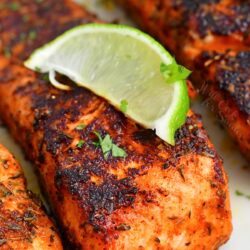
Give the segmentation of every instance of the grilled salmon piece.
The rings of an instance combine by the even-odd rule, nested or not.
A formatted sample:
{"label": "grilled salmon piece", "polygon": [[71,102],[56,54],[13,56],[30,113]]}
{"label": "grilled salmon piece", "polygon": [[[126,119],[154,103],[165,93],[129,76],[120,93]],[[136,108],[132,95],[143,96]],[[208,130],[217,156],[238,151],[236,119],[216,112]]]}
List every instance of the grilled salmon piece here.
{"label": "grilled salmon piece", "polygon": [[[9,9],[0,10],[0,21],[4,28],[0,33],[3,51],[7,47],[11,54],[0,54],[0,115],[16,140],[20,143],[30,160],[35,163],[55,214],[67,239],[70,243],[70,249],[185,249],[216,249],[229,239],[232,228],[228,189],[228,181],[223,168],[223,164],[206,134],[199,116],[189,111],[186,123],[176,134],[176,143],[174,147],[166,144],[156,136],[153,131],[144,129],[115,109],[104,100],[83,88],[74,88],[70,91],[62,91],[54,88],[49,84],[46,76],[29,70],[23,66],[23,60],[29,56],[30,52],[42,44],[49,41],[61,32],[80,23],[95,21],[93,17],[70,1],[49,0],[38,3],[23,1],[19,9],[14,11]],[[117,158],[110,155],[105,160],[95,132],[99,133],[102,138],[109,133],[114,143],[126,151],[127,157]],[[24,30],[28,34],[31,30],[36,32],[36,37],[19,40],[18,38]],[[24,13],[28,13],[30,21],[22,21]],[[60,81],[69,82],[64,77],[60,76]]]}
{"label": "grilled salmon piece", "polygon": [[193,81],[200,90],[201,94],[205,95],[211,109],[217,112],[222,122],[247,158],[250,159],[250,72],[249,68],[250,60],[250,5],[249,1],[234,0],[210,0],[202,1],[182,0],[178,1],[172,0],[167,1],[155,0],[118,0],[134,17],[143,29],[157,37],[168,49],[174,53],[180,62],[193,70]]}
{"label": "grilled salmon piece", "polygon": [[29,191],[27,191],[26,182],[22,169],[10,153],[0,144],[0,249],[4,250],[11,249],[22,250],[27,249],[42,250],[53,249],[58,250],[63,249],[61,243],[60,239],[55,229],[53,224],[42,209],[38,199]]}

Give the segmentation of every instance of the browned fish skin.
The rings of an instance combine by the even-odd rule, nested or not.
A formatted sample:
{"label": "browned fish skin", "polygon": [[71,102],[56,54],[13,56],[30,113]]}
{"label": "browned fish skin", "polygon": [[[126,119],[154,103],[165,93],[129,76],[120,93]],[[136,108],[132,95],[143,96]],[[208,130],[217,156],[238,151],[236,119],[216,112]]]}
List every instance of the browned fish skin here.
{"label": "browned fish skin", "polygon": [[11,249],[15,250],[33,250],[58,250],[62,249],[61,243],[53,224],[41,208],[41,204],[30,191],[27,191],[25,179],[21,168],[11,154],[0,144],[0,249],[3,250]]}
{"label": "browned fish skin", "polygon": [[179,61],[193,70],[193,80],[199,88],[201,93],[208,97],[210,107],[217,112],[223,123],[246,157],[250,159],[250,72],[249,68],[250,56],[250,5],[249,1],[234,0],[208,0],[204,1],[190,0],[181,0],[177,1],[173,0],[166,1],[160,0],[117,0],[122,3],[135,18],[141,26],[141,27],[155,36],[174,53]]}
{"label": "browned fish skin", "polygon": [[[38,4],[22,1],[22,6],[16,11],[5,9],[0,11],[0,21],[3,27],[11,22],[16,25],[10,25],[0,33],[2,39],[2,48],[10,48],[13,54],[9,59],[1,53],[0,60],[0,115],[16,139],[21,144],[29,158],[36,164],[56,215],[64,232],[74,249],[210,249],[216,249],[228,239],[232,230],[227,179],[222,163],[202,126],[200,117],[190,111],[186,124],[176,133],[176,147],[166,145],[150,131],[142,128],[126,118],[106,102],[83,88],[76,88],[68,92],[61,91],[50,86],[45,76],[33,72],[25,68],[22,61],[33,49],[50,40],[60,32],[82,22],[91,22],[93,18],[70,1],[47,0]],[[103,136],[109,133],[115,143],[126,151],[127,158],[115,158],[110,155],[105,161],[101,149],[93,144],[97,139],[93,131],[97,131]],[[22,29],[37,31],[36,39],[13,42],[14,37],[22,31]],[[30,16],[30,22],[17,22],[19,15],[26,10]],[[47,6],[54,12],[43,18],[43,10]],[[81,147],[76,146],[80,139],[86,141]],[[85,128],[81,130],[75,128],[80,124],[86,124]],[[4,14],[10,17],[8,21],[2,18]],[[36,29],[38,19],[40,29]]]}

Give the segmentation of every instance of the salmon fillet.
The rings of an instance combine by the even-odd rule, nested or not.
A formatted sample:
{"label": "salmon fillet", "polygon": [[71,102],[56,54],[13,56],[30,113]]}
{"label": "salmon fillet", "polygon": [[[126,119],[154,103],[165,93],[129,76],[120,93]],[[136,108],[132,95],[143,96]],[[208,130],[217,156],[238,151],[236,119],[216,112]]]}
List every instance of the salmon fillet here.
{"label": "salmon fillet", "polygon": [[12,249],[21,250],[40,250],[54,249],[57,250],[63,249],[58,235],[53,224],[41,208],[41,204],[37,198],[29,191],[27,191],[26,182],[22,169],[10,153],[0,144],[0,200],[1,198],[0,207],[0,249],[3,250]]}
{"label": "salmon fillet", "polygon": [[144,29],[159,39],[171,52],[175,54],[178,61],[193,70],[192,80],[204,96],[206,96],[205,104],[218,114],[223,124],[246,157],[250,160],[250,46],[250,2],[239,0],[208,0],[204,1],[190,0],[170,0],[166,1],[162,0],[118,0],[128,11],[140,25]]}
{"label": "salmon fillet", "polygon": [[[0,11],[0,22],[3,28],[0,32],[2,51],[7,48],[10,53],[0,54],[0,115],[16,140],[20,143],[30,160],[35,163],[43,185],[65,237],[70,243],[70,249],[165,249],[216,249],[228,240],[232,229],[227,177],[224,171],[223,164],[203,128],[200,116],[189,111],[186,123],[176,134],[176,143],[174,147],[166,144],[156,136],[153,131],[144,129],[115,109],[104,100],[85,89],[75,87],[70,91],[62,91],[54,88],[49,84],[46,76],[29,70],[23,66],[23,60],[38,46],[49,41],[65,30],[78,24],[96,21],[93,17],[71,1],[46,0],[38,3],[23,1],[17,11],[6,8]],[[102,138],[109,134],[114,143],[125,150],[127,155],[125,158],[117,158],[108,154],[106,160],[101,149],[96,143],[98,139],[94,132],[99,133]],[[36,36],[27,37],[31,30],[36,32]],[[20,40],[21,32],[25,32],[25,39]],[[65,78],[61,77],[61,81],[69,82]],[[25,13],[30,17],[24,18]]]}

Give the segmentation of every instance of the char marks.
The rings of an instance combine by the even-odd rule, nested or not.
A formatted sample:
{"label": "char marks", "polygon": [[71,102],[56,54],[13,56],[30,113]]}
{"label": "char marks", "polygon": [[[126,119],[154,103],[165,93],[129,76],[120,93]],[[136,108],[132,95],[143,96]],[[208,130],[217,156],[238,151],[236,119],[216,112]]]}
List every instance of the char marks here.
{"label": "char marks", "polygon": [[216,75],[215,79],[216,83],[221,90],[226,91],[234,100],[237,104],[240,110],[247,115],[250,115],[250,70],[250,51],[243,51],[237,52],[229,51],[223,55],[223,53],[209,52],[204,52],[201,56],[200,62],[197,64],[215,63],[216,70],[215,68]]}
{"label": "char marks", "polygon": [[[2,36],[1,38],[4,44],[4,48],[6,56],[13,54],[20,57],[20,59],[24,59],[28,57],[35,48],[37,48],[61,34],[65,31],[77,25],[81,24],[88,23],[94,20],[93,16],[89,15],[84,17],[75,12],[75,17],[72,18],[72,14],[67,4],[63,4],[59,1],[55,0],[45,1],[30,1],[22,0],[14,2],[13,1],[3,0],[0,6],[0,24],[1,22],[0,33],[8,33],[17,34],[14,36]],[[23,8],[28,4],[29,8]],[[49,24],[49,28],[45,28]],[[64,19],[59,17],[64,16]]]}
{"label": "char marks", "polygon": [[245,52],[240,52],[235,55],[231,56],[229,55],[224,58],[218,67],[217,72],[217,79],[220,88],[229,92],[231,96],[235,99],[241,111],[247,113],[245,114],[250,115],[250,51],[243,51]]}
{"label": "char marks", "polygon": [[193,12],[205,5],[209,5],[218,3],[222,0],[202,0],[204,1],[196,0],[180,0],[178,1],[172,1],[174,2],[173,4],[175,7],[183,5],[188,12]]}
{"label": "char marks", "polygon": [[250,26],[250,3],[246,1],[244,3],[226,6],[226,10],[222,11],[217,7],[221,2],[221,0],[211,0],[201,1],[183,0],[181,1],[177,1],[173,3],[173,7],[178,8],[183,7],[184,11],[183,20],[183,24],[188,23],[186,22],[194,16],[197,20],[197,29],[201,37],[203,38],[211,32],[217,35],[221,35],[222,36],[231,34],[237,32],[241,33],[245,36],[249,36]]}
{"label": "char marks", "polygon": [[217,35],[226,36],[224,35],[229,35],[233,33],[238,32],[243,34],[243,36],[248,36],[250,29],[250,3],[245,3],[241,5],[230,6],[227,11],[229,14],[216,10],[210,9],[212,10],[201,9],[196,13],[198,25],[198,30],[201,37],[205,37],[207,35],[211,32]]}
{"label": "char marks", "polygon": [[[87,215],[88,221],[94,228],[105,232],[106,221],[111,213],[122,207],[132,206],[137,196],[142,194],[135,183],[137,176],[145,175],[156,162],[160,169],[167,171],[179,165],[179,161],[183,156],[196,154],[212,158],[216,165],[218,157],[214,149],[207,144],[207,136],[204,130],[197,123],[198,116],[193,115],[188,118],[186,123],[176,134],[176,146],[173,147],[162,142],[153,132],[142,128],[127,120],[124,115],[117,111],[103,100],[97,97],[87,90],[80,88],[76,88],[71,91],[62,91],[55,89],[43,79],[43,75],[37,74],[37,81],[15,90],[16,99],[27,95],[31,97],[33,110],[35,115],[33,127],[35,133],[43,132],[38,143],[40,150],[39,156],[40,164],[44,163],[44,156],[49,151],[57,163],[57,170],[55,176],[55,183],[58,190],[58,200],[64,199],[60,194],[61,188],[65,189],[76,199]],[[103,137],[108,134],[112,137],[113,141],[124,149],[127,154],[126,158],[116,158],[109,155],[106,161],[103,155],[102,150],[94,144],[97,140],[96,131]],[[97,118],[85,123],[86,127],[81,130],[76,130],[76,124],[81,124],[80,119],[92,113]],[[223,183],[224,179],[219,162],[219,169],[215,170],[214,178]],[[124,167],[121,176],[112,173],[121,163]],[[77,148],[73,142],[81,140],[85,141],[81,148]],[[31,156],[32,160],[36,160],[37,155]],[[26,144],[30,143],[28,136]]]}

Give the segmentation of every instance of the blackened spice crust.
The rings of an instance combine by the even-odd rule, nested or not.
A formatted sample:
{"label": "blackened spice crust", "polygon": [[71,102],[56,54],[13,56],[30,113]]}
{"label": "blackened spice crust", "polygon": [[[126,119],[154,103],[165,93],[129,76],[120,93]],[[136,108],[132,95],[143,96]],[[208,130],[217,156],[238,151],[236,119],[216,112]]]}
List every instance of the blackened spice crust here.
{"label": "blackened spice crust", "polygon": [[213,82],[222,90],[227,94],[232,97],[241,112],[247,115],[250,115],[250,81],[249,83],[250,75],[250,51],[245,51],[233,52],[229,51],[226,53],[206,52],[202,53],[201,57],[197,61],[197,67],[203,67],[199,65],[206,65],[211,66],[215,65],[215,79]]}
{"label": "blackened spice crust", "polygon": [[192,16],[195,16],[197,20],[197,28],[199,33],[201,37],[205,37],[207,35],[211,32],[217,35],[225,36],[237,32],[248,35],[250,30],[250,3],[246,2],[242,3],[238,3],[232,4],[226,7],[228,10],[223,12],[215,7],[222,1],[218,0],[195,1],[188,0],[184,0],[180,1],[173,2],[173,7],[178,8],[183,6],[184,12],[183,18],[187,21],[182,23],[186,23]]}
{"label": "blackened spice crust", "polygon": [[[147,203],[153,203],[154,196],[139,189],[137,181],[138,176],[146,175],[153,168],[157,168],[164,173],[177,167],[183,157],[188,161],[191,156],[197,157],[202,156],[208,157],[211,161],[211,171],[214,175],[214,181],[223,183],[224,178],[221,164],[216,165],[218,158],[209,142],[207,135],[201,124],[200,117],[190,112],[186,124],[176,133],[176,146],[171,146],[166,144],[151,131],[144,129],[128,119],[105,101],[84,88],[73,87],[71,91],[61,91],[52,87],[42,74],[35,74],[22,68],[23,75],[9,66],[3,77],[0,71],[0,77],[7,81],[10,73],[17,79],[22,79],[22,84],[13,91],[13,99],[27,101],[25,108],[26,114],[21,115],[27,119],[22,125],[23,119],[18,119],[20,114],[6,114],[6,121],[15,121],[13,131],[18,130],[16,137],[25,149],[28,157],[37,164],[42,174],[46,165],[53,169],[44,179],[54,180],[54,185],[49,187],[56,190],[54,207],[60,207],[63,200],[67,195],[74,201],[77,207],[81,208],[82,224],[90,224],[97,231],[105,232],[107,237],[108,221],[113,214],[128,207],[132,209],[137,199],[145,199]],[[32,50],[55,37],[59,33],[79,23],[91,21],[91,17],[85,18],[76,17],[72,18],[60,3],[55,0],[50,0],[49,8],[54,10],[53,15],[43,16],[48,9],[48,5],[45,0],[41,3],[43,7],[35,12],[35,20],[41,20],[41,26],[35,27],[32,21],[26,23],[25,30],[36,30],[36,37],[31,41],[26,40],[22,41],[26,49],[16,51],[16,59],[26,58]],[[101,148],[94,143],[98,140],[94,132],[98,132],[102,137],[109,134],[115,144],[124,149],[127,155],[125,158],[112,157],[110,154],[105,160]],[[18,11],[11,19],[12,23],[9,27],[12,33],[21,33],[24,25],[17,25],[20,19]],[[11,37],[6,37],[3,43],[14,51],[19,41],[13,41]],[[85,142],[81,148],[76,147],[75,141],[80,139]],[[128,230],[129,226],[112,225],[115,230],[124,228]],[[74,129],[82,122],[86,126],[80,131]],[[25,81],[25,76],[29,76],[30,80]],[[48,22],[51,29],[47,29]],[[63,14],[63,18],[57,18]]]}
{"label": "blackened spice crust", "polygon": [[246,113],[246,114],[250,115],[250,51],[242,51],[233,56],[228,55],[222,60],[217,69],[216,79],[218,82],[220,88],[227,91],[234,98],[238,105],[241,111]]}
{"label": "blackened spice crust", "polygon": [[198,11],[197,16],[198,24],[198,28],[199,32],[202,37],[206,36],[210,31],[218,35],[223,35],[221,36],[229,35],[235,32],[239,32],[248,35],[250,30],[250,3],[246,3],[237,6],[233,6],[228,9],[228,12],[230,12],[230,16],[221,12],[217,11],[209,10],[211,11],[202,10]]}

